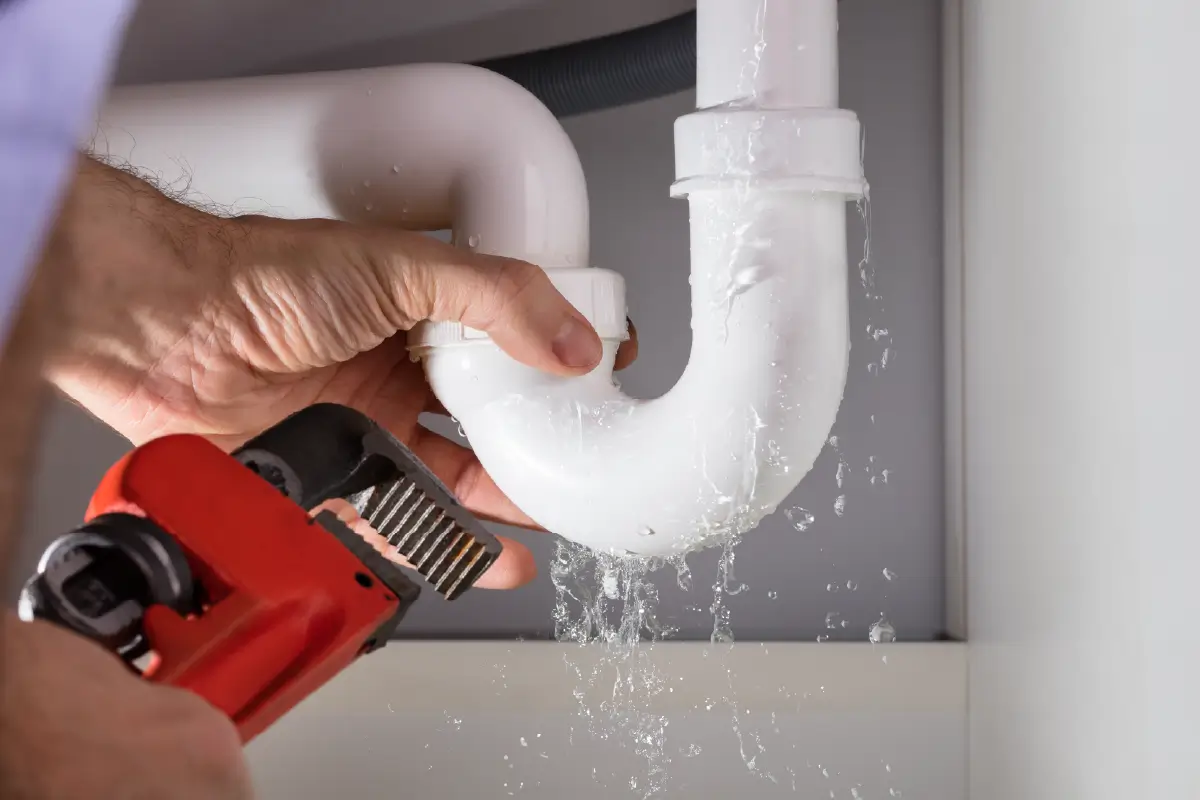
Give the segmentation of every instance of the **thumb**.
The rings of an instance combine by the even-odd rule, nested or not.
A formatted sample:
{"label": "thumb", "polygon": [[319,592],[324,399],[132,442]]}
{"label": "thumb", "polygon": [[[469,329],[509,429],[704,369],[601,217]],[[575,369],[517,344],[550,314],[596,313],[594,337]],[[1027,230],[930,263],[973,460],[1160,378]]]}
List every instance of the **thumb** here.
{"label": "thumb", "polygon": [[431,246],[419,247],[415,257],[400,265],[393,294],[402,316],[414,321],[455,321],[488,334],[497,345],[517,360],[546,372],[571,375],[589,372],[602,360],[602,344],[592,325],[559,293],[543,269],[523,261],[468,252],[422,236]]}

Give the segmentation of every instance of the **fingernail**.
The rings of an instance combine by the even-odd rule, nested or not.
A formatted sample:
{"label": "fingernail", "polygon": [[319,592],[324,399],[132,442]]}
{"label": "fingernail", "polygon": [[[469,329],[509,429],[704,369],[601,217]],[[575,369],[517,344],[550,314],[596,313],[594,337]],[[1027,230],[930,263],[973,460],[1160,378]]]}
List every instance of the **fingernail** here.
{"label": "fingernail", "polygon": [[562,364],[571,368],[590,368],[599,363],[602,355],[602,347],[597,335],[585,322],[573,317],[567,317],[552,342],[552,351]]}

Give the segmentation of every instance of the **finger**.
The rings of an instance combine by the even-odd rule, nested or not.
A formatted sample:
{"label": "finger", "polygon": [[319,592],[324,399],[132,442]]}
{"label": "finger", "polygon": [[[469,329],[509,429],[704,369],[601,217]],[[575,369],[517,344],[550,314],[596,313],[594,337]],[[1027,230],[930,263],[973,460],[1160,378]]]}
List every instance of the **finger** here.
{"label": "finger", "polygon": [[632,320],[627,318],[627,325],[629,338],[621,344],[617,354],[614,366],[614,370],[622,370],[628,367],[636,360],[638,353],[638,344],[636,328]]}
{"label": "finger", "polygon": [[415,455],[449,488],[463,506],[482,519],[532,530],[544,530],[510,500],[498,487],[484,469],[472,451],[433,432],[422,428],[415,434],[410,446]]}
{"label": "finger", "polygon": [[420,243],[405,239],[406,258],[397,264],[391,281],[393,300],[402,312],[400,316],[413,320],[458,321],[467,326],[488,333],[495,343],[520,362],[556,374],[575,375],[591,371],[602,358],[602,344],[592,325],[559,293],[543,269],[523,261],[471,253],[422,236]]}
{"label": "finger", "polygon": [[[490,589],[514,589],[529,583],[537,574],[536,561],[527,547],[507,537],[497,536],[503,548],[499,557],[474,584],[475,588]],[[343,500],[330,500],[313,510],[314,515],[323,510],[333,511],[338,519],[362,537],[378,552],[393,562],[410,570],[413,566],[381,535],[375,531],[357,512],[351,504]]]}
{"label": "finger", "polygon": [[502,590],[519,588],[531,582],[537,575],[537,565],[534,556],[526,546],[507,537],[497,536],[503,547],[501,555],[475,584],[477,588]]}

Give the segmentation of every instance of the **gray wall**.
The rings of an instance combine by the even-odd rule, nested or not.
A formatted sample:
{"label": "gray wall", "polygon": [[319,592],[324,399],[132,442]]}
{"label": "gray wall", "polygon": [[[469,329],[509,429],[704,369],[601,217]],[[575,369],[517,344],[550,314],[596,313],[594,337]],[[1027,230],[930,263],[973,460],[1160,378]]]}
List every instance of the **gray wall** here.
{"label": "gray wall", "polygon": [[[817,517],[810,529],[799,533],[781,513],[766,521],[737,548],[736,575],[749,589],[729,599],[734,633],[740,639],[863,639],[871,622],[886,614],[904,641],[929,640],[943,627],[940,108],[938,0],[843,0],[842,5],[842,106],[858,111],[867,132],[867,172],[871,185],[871,266],[877,282],[870,298],[851,265],[852,341],[850,380],[835,431],[848,470],[842,490],[835,484],[840,456],[829,447],[785,507],[803,506]],[[631,311],[641,335],[641,358],[621,380],[630,393],[653,396],[669,388],[684,368],[690,345],[686,203],[668,199],[673,167],[672,119],[692,109],[692,96],[680,96],[568,121],[566,126],[581,154],[592,194],[594,263],[621,271],[628,280]],[[54,407],[43,454],[22,568],[27,568],[47,538],[75,524],[99,475],[123,451],[123,442],[77,410],[62,402]],[[474,592],[451,607],[427,596],[406,622],[407,636],[548,637],[554,589],[545,575],[529,587],[510,593]],[[574,21],[559,13],[545,15],[540,41],[520,14],[426,36],[420,43],[387,42],[336,56],[312,56],[312,65],[358,65],[405,53],[409,59],[472,59],[494,54],[499,30],[523,48],[576,36],[581,17],[596,16],[589,4],[565,3],[576,11]],[[686,638],[706,638],[711,631],[711,585],[718,575],[715,551],[693,556],[694,590],[678,591],[673,574],[661,576],[663,615]],[[144,13],[127,46],[121,78],[127,81],[234,73],[247,65],[233,62],[158,64],[146,54],[163,43]],[[517,532],[546,566],[553,548],[550,537]],[[646,3],[626,14],[631,22],[684,4]],[[851,254],[861,254],[865,231],[860,221],[851,228]],[[825,621],[831,611],[848,625],[827,631]],[[877,341],[867,331],[870,323],[892,334]],[[890,348],[887,369],[873,371],[885,347]],[[835,514],[835,498],[845,493],[845,516]]]}

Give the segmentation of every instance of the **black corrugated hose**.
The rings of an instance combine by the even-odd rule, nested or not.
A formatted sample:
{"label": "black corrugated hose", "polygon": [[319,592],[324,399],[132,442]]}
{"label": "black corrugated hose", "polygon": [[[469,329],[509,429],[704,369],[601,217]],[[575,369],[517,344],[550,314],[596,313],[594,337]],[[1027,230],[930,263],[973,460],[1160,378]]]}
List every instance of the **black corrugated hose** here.
{"label": "black corrugated hose", "polygon": [[696,72],[696,13],[692,11],[644,27],[570,44],[481,62],[477,65],[510,78],[538,97],[559,118],[621,106],[674,94],[694,87]]}

